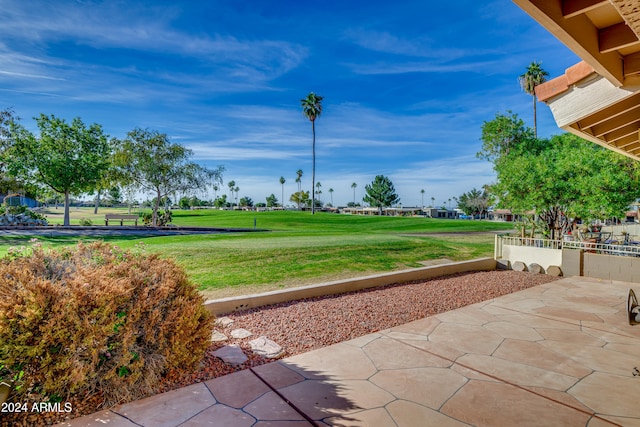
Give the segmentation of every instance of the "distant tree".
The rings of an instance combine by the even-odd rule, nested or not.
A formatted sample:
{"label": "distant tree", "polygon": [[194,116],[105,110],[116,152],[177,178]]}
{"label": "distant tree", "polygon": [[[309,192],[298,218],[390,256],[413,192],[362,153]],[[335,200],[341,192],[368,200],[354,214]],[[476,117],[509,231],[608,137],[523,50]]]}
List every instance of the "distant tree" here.
{"label": "distant tree", "polygon": [[480,218],[485,213],[490,203],[490,197],[486,190],[484,191],[474,188],[470,191],[462,194],[458,199],[458,207],[467,215],[480,215]]}
{"label": "distant tree", "polygon": [[309,206],[311,202],[311,200],[309,196],[309,192],[302,191],[298,191],[300,192],[293,193],[290,198],[290,201],[296,203],[299,207],[302,206]]}
{"label": "distant tree", "polygon": [[108,194],[109,202],[112,205],[117,205],[122,203],[122,192],[119,186],[113,186],[108,190]]}
{"label": "distant tree", "polygon": [[235,186],[236,184],[234,180],[232,180],[227,183],[227,184],[229,188],[230,196],[231,201],[233,201],[234,195]]}
{"label": "distant tree", "polygon": [[356,201],[355,200],[356,196],[355,192],[357,185],[358,184],[354,182],[351,185],[352,190],[353,188],[353,202],[355,205]]}
{"label": "distant tree", "polygon": [[238,205],[238,200],[240,188],[237,186],[236,186],[233,191],[235,192],[236,205]]}
{"label": "distant tree", "polygon": [[221,208],[228,207],[229,204],[227,200],[227,195],[225,194],[220,195],[222,196],[217,197],[214,201],[214,207]]}
{"label": "distant tree", "polygon": [[266,206],[269,207],[274,207],[278,205],[278,200],[274,194],[270,194],[266,199]]}
{"label": "distant tree", "polygon": [[214,182],[220,183],[224,169],[221,165],[214,169],[208,169],[190,161],[192,151],[178,144],[172,143],[166,134],[137,128],[128,133],[128,137],[122,143],[117,157],[117,162],[123,174],[138,185],[139,190],[154,192],[156,201],[153,207],[152,224],[157,226],[158,211],[161,199],[176,192],[186,192],[198,189],[205,189]]}
{"label": "distant tree", "polygon": [[181,209],[186,210],[190,209],[191,205],[190,206],[190,201],[189,197],[186,197],[186,196],[179,199],[178,205],[180,208]]}
{"label": "distant tree", "polygon": [[435,206],[435,197],[431,197],[431,202],[432,200],[431,207],[433,207]]}
{"label": "distant tree", "polygon": [[214,201],[217,197],[217,190],[218,192],[220,188],[218,184],[213,184],[212,188],[214,192]]}
{"label": "distant tree", "polygon": [[251,198],[246,196],[242,198],[241,198],[239,202],[240,206],[245,207],[253,207],[254,204]]}
{"label": "distant tree", "polygon": [[[315,132],[315,120],[322,114],[322,103],[323,97],[310,92],[305,99],[300,100],[304,116],[308,118],[311,122],[312,126],[313,141],[312,146],[312,191],[314,190],[315,184],[316,157],[315,148],[316,139]],[[315,214],[315,197],[312,195],[312,214]]]}
{"label": "distant tree", "polygon": [[303,172],[300,168],[296,173],[296,179],[295,181],[298,185],[298,190],[300,193],[301,189],[301,179],[303,175]]}
{"label": "distant tree", "polygon": [[519,82],[523,90],[532,96],[533,100],[533,112],[534,124],[533,129],[534,135],[537,139],[537,114],[536,109],[537,99],[535,89],[538,85],[544,83],[549,75],[547,71],[543,70],[541,66],[541,62],[537,62],[533,61],[527,68],[526,72],[519,76]]}
{"label": "distant tree", "polygon": [[[301,179],[303,175],[303,172],[300,168],[296,173],[296,178],[295,182],[298,184],[298,193],[302,193],[301,186]],[[300,209],[301,205],[299,204],[297,205],[298,209]]]}
{"label": "distant tree", "polygon": [[330,193],[331,205],[332,207],[333,205],[333,194],[334,190],[333,188],[329,188],[328,192]]}
{"label": "distant tree", "polygon": [[359,207],[361,206],[360,203],[352,202],[348,202],[347,205],[347,207]]}
{"label": "distant tree", "polygon": [[[320,198],[321,193],[322,195],[321,186],[322,186],[320,182],[317,182],[315,185],[315,196],[316,194],[315,200],[319,200]],[[321,201],[319,205],[322,206]]]}
{"label": "distant tree", "polygon": [[382,213],[382,208],[387,207],[399,202],[400,200],[391,181],[388,177],[381,175],[377,175],[372,183],[365,186],[366,195],[364,196],[363,201],[374,207],[378,207],[380,214]]}
{"label": "distant tree", "polygon": [[421,196],[421,206],[424,207],[424,198],[425,190],[423,189],[420,190]]}
{"label": "distant tree", "polygon": [[16,122],[11,127],[13,145],[10,150],[11,155],[5,159],[10,162],[9,169],[14,176],[19,176],[26,181],[45,185],[64,196],[65,207],[63,223],[66,226],[70,225],[69,214],[70,196],[88,192],[94,190],[110,166],[112,147],[99,124],[93,124],[88,127],[77,117],[70,123],[51,115],[42,115],[35,119],[40,132],[37,137]]}
{"label": "distant tree", "polygon": [[279,180],[279,181],[281,185],[281,199],[283,202],[283,206],[282,206],[284,209],[284,185],[286,181],[284,177],[282,175]]}

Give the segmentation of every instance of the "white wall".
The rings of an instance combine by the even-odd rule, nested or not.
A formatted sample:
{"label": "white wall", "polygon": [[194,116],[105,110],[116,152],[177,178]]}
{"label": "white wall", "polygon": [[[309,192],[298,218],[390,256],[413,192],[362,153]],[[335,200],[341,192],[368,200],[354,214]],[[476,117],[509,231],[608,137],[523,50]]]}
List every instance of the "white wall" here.
{"label": "white wall", "polygon": [[546,271],[550,265],[554,265],[560,267],[562,264],[562,250],[558,249],[540,248],[529,246],[513,246],[504,244],[502,247],[502,259],[507,259],[512,264],[517,261],[524,262],[527,266],[532,263],[536,263],[543,267]]}

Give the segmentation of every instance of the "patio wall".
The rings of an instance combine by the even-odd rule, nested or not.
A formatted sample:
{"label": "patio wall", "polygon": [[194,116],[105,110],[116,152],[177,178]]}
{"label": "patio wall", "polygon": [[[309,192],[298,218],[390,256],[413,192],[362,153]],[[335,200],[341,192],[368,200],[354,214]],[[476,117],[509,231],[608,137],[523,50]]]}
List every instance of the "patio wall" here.
{"label": "patio wall", "polygon": [[485,271],[496,270],[496,261],[491,258],[481,258],[474,260],[464,261],[400,271],[325,283],[257,294],[206,301],[205,306],[212,314],[217,315],[245,309],[301,299],[342,293],[391,284],[407,282],[418,280],[424,280],[447,275],[476,271]]}
{"label": "patio wall", "polygon": [[508,259],[512,264],[517,261],[524,262],[527,266],[533,263],[536,263],[543,267],[546,272],[550,266],[556,266],[560,267],[562,264],[562,250],[554,249],[524,246],[518,246],[504,245],[503,248],[502,259]]}

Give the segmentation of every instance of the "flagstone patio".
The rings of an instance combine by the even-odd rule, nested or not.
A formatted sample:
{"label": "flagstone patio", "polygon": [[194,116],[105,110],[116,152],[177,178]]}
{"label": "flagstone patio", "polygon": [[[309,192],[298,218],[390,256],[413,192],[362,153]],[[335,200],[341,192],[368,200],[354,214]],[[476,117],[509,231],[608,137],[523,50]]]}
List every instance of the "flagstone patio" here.
{"label": "flagstone patio", "polygon": [[626,314],[626,299],[629,288],[640,285],[579,277],[570,277],[331,346],[131,403],[61,424],[67,426],[309,426],[504,426],[508,425],[529,426],[554,425],[571,426],[640,426],[640,407],[636,396],[640,386],[640,377],[633,377],[634,367],[639,366],[640,326],[629,326]]}

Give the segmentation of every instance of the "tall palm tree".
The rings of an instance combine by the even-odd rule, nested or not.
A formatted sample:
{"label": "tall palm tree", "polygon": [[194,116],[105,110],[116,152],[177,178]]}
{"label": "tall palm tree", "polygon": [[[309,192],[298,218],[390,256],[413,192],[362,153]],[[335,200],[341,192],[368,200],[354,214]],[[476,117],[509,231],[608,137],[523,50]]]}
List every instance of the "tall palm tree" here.
{"label": "tall palm tree", "polygon": [[526,72],[519,76],[519,83],[524,91],[533,96],[534,135],[537,139],[537,112],[536,108],[537,98],[535,92],[535,87],[545,82],[550,73],[542,69],[541,62],[537,62],[533,61],[527,68]]}
{"label": "tall palm tree", "polygon": [[353,190],[353,195],[354,193],[353,200],[354,206],[355,204],[355,190],[357,186],[357,185],[354,181],[351,185],[351,187]]}
{"label": "tall palm tree", "polygon": [[431,197],[431,201],[432,201],[431,207],[434,207],[435,205],[435,197]]}
{"label": "tall palm tree", "polygon": [[228,182],[228,185],[230,193],[230,199],[232,207],[233,207],[233,193],[235,184],[236,184],[234,180]]}
{"label": "tall palm tree", "polygon": [[421,194],[421,198],[422,202],[421,206],[424,207],[424,198],[425,190],[423,189],[420,190]]}
{"label": "tall palm tree", "polygon": [[282,207],[284,210],[284,185],[286,181],[284,177],[282,175],[279,180],[280,184],[281,184],[282,190],[281,197],[282,195],[281,201],[282,199]]}
{"label": "tall palm tree", "polygon": [[311,121],[312,125],[313,142],[312,145],[312,192],[312,214],[315,214],[315,196],[314,192],[315,182],[315,165],[316,161],[315,146],[315,119],[320,116],[322,112],[322,103],[323,97],[311,92],[305,98],[300,100],[303,111],[303,115]]}
{"label": "tall palm tree", "polygon": [[303,172],[300,168],[296,173],[297,176],[295,182],[298,183],[298,192],[302,191],[301,190],[301,178],[303,174]]}
{"label": "tall palm tree", "polygon": [[331,203],[332,207],[333,205],[333,194],[334,190],[333,188],[329,188],[328,192],[330,193]]}

